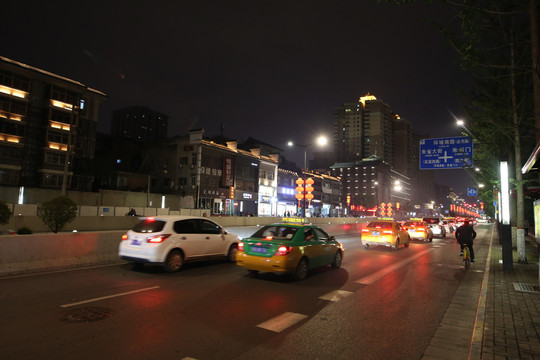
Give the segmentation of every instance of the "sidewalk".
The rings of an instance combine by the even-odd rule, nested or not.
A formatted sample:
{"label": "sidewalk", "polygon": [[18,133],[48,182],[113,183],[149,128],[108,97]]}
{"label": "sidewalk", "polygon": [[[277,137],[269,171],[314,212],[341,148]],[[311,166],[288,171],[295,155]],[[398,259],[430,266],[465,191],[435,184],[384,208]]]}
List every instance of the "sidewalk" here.
{"label": "sidewalk", "polygon": [[527,264],[517,264],[517,253],[514,249],[513,258],[513,270],[502,270],[502,253],[498,237],[495,236],[490,265],[489,285],[487,291],[487,301],[481,354],[483,359],[540,359],[540,297],[538,261],[538,247],[534,237],[527,237],[526,241],[527,259]]}
{"label": "sidewalk", "polygon": [[467,272],[464,278],[423,356],[424,360],[491,359],[495,360],[502,359],[540,359],[540,290],[539,286],[538,249],[535,239],[531,237],[526,238],[527,264],[518,264],[516,249],[513,254],[513,270],[503,270],[501,245],[494,225],[492,237],[475,243],[476,262]]}

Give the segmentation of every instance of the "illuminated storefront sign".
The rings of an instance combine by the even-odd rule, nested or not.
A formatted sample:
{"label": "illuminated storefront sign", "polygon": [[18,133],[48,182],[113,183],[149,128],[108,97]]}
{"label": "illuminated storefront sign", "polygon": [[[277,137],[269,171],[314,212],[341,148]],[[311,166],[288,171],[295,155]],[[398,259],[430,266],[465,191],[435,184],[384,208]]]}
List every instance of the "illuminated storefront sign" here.
{"label": "illuminated storefront sign", "polygon": [[224,156],[223,161],[222,182],[224,187],[227,187],[234,186],[234,159],[230,157],[225,157]]}

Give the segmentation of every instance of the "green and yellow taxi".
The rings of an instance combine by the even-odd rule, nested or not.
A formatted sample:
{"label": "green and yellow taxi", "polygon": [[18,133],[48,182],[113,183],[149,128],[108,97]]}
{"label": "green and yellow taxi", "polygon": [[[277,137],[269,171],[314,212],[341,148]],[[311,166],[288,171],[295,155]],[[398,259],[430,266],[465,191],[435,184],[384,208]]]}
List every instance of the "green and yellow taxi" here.
{"label": "green and yellow taxi", "polygon": [[344,251],[342,244],[319,227],[311,224],[278,223],[264,226],[251,236],[242,240],[238,245],[238,251],[236,259],[236,264],[243,267],[253,274],[260,272],[287,273],[291,274],[295,280],[303,280],[308,274],[309,270],[322,266],[329,265],[333,268],[339,268],[342,262]]}
{"label": "green and yellow taxi", "polygon": [[362,229],[361,239],[362,243],[366,249],[370,246],[385,246],[397,249],[402,246],[409,247],[410,241],[410,237],[408,232],[404,230],[400,223],[396,221],[387,219],[383,219],[379,220],[375,220],[368,223],[366,227]]}

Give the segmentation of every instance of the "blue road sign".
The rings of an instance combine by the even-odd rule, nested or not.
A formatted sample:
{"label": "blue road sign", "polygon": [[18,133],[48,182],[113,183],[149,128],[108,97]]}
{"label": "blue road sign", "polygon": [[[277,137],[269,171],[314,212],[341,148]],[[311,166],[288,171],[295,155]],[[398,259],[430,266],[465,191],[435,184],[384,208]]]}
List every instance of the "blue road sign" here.
{"label": "blue road sign", "polygon": [[465,167],[471,167],[473,164],[473,145],[472,138],[468,137],[452,137],[448,138],[424,139],[420,140],[420,170],[435,169],[453,169]]}
{"label": "blue road sign", "polygon": [[468,190],[467,195],[470,196],[475,196],[473,197],[477,196],[477,189],[472,187],[469,187]]}

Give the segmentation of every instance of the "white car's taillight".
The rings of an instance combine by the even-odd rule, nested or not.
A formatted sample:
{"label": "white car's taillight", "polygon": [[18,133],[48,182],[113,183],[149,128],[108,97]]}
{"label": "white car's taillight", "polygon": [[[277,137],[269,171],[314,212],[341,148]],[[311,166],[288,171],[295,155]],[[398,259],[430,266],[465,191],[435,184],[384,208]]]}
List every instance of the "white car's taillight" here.
{"label": "white car's taillight", "polygon": [[147,242],[150,243],[160,243],[167,239],[167,238],[171,236],[171,234],[163,234],[159,235],[153,236],[147,238]]}

